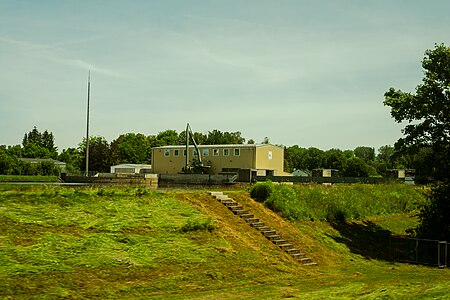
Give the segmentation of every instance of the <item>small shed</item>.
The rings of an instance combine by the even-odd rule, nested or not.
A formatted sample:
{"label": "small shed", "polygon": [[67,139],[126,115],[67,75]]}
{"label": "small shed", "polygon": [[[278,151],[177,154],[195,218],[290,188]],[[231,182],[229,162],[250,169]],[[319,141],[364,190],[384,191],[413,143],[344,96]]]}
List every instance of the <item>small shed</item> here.
{"label": "small shed", "polygon": [[317,169],[313,169],[312,172],[312,177],[334,177],[338,176],[338,174],[339,170],[335,169],[326,169],[321,168]]}
{"label": "small shed", "polygon": [[36,164],[48,162],[53,163],[60,171],[62,173],[66,172],[66,163],[64,162],[49,158],[41,159],[43,158],[19,158],[19,160],[33,164]]}
{"label": "small shed", "polygon": [[307,171],[298,169],[295,169],[293,173],[291,174],[294,176],[309,177],[310,177],[310,175]]}
{"label": "small shed", "polygon": [[111,171],[111,173],[120,174],[142,174],[151,173],[152,171],[152,165],[148,164],[118,164],[120,165],[115,165],[110,167]]}
{"label": "small shed", "polygon": [[387,177],[394,178],[404,179],[405,177],[405,171],[407,170],[401,169],[388,169],[387,172]]}

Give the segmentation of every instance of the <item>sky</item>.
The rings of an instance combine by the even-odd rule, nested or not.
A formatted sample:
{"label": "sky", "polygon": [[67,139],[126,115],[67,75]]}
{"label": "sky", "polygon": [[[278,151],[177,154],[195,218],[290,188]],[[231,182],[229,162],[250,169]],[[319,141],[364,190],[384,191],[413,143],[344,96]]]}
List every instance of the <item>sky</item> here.
{"label": "sky", "polygon": [[21,145],[23,136],[35,126],[42,132],[47,130],[53,133],[59,150],[77,146],[86,135],[87,87],[89,70],[91,75],[90,135],[105,137],[109,143],[127,132],[154,135],[168,129],[183,131],[189,122],[193,131],[206,133],[215,129],[232,132],[240,131],[243,137],[260,142],[267,136],[271,143],[288,146],[351,149],[361,146],[378,147],[395,144],[405,124],[398,124],[391,118],[389,108],[383,105],[384,93],[391,87],[412,93],[423,78],[421,63],[426,49],[433,49],[436,43],[450,45],[450,0],[379,0],[375,1],[329,0],[122,0],[59,1],[41,0],[0,0],[0,145]]}

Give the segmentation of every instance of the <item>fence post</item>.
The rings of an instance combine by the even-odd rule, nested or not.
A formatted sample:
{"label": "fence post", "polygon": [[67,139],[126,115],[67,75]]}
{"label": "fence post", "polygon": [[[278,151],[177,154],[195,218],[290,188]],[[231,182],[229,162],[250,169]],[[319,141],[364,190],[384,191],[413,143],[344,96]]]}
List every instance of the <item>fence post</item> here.
{"label": "fence post", "polygon": [[[445,268],[447,265],[447,242],[445,241],[439,241],[438,244],[438,267],[441,268]],[[443,254],[444,258],[442,262],[441,261],[441,247],[443,247]]]}
{"label": "fence post", "polygon": [[419,253],[418,249],[419,247],[419,239],[414,239],[416,240],[415,251],[415,262],[418,263],[419,263],[418,255]]}

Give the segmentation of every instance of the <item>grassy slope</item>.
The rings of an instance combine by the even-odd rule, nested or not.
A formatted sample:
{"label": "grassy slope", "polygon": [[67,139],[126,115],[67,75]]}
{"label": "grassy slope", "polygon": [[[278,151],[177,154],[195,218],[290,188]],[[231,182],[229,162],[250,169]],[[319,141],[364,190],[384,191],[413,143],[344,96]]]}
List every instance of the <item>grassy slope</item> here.
{"label": "grassy slope", "polygon": [[[135,190],[105,191],[43,188],[30,190],[0,191],[0,296],[11,296],[17,299],[40,298],[137,298],[146,297],[183,299],[187,298],[206,299],[273,299],[291,297],[314,299],[333,297],[339,298],[420,297],[429,298],[450,296],[449,271],[425,267],[390,263],[384,260],[385,255],[378,245],[386,235],[386,230],[378,225],[395,224],[387,218],[371,220],[371,222],[334,225],[322,222],[287,222],[241,192],[229,193],[236,199],[317,261],[320,265],[313,268],[301,266],[264,238],[260,234],[203,192],[172,192],[143,194]],[[186,224],[208,224],[211,216],[215,220],[215,229],[211,232],[204,230],[181,232]],[[397,226],[396,231],[405,229]]]}

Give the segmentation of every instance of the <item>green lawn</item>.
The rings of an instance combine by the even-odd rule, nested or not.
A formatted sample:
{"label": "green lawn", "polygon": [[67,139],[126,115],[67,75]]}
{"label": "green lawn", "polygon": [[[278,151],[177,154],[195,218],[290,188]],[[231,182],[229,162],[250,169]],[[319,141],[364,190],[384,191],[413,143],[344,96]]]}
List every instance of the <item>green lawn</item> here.
{"label": "green lawn", "polygon": [[300,265],[264,238],[256,231],[202,191],[184,191],[162,192],[139,189],[111,189],[44,187],[20,188],[0,187],[0,298],[13,299],[81,299],[85,298],[112,299],[281,299],[286,298],[319,299],[327,298],[356,299],[448,298],[450,294],[449,270],[388,262],[379,240],[391,232],[400,233],[418,221],[410,215],[392,215],[342,224],[304,221],[288,222],[249,198],[244,191],[233,191],[233,197],[282,231],[318,262],[318,266],[308,267]]}

